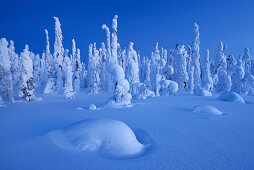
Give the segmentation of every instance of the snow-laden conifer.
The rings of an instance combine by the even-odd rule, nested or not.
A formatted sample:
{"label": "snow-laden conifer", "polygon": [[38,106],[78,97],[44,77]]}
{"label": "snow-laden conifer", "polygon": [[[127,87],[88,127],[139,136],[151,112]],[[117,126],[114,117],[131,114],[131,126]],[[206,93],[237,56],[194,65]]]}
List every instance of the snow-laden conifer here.
{"label": "snow-laden conifer", "polygon": [[12,102],[14,101],[13,94],[13,86],[11,70],[11,61],[8,46],[9,43],[8,42],[5,38],[1,38],[0,41],[0,65],[2,66],[0,72],[1,72],[0,79],[0,95],[3,101],[6,102]]}
{"label": "snow-laden conifer", "polygon": [[126,78],[129,82],[131,87],[134,84],[139,82],[140,81],[139,78],[139,73],[138,62],[137,53],[133,48],[134,43],[132,42],[130,42],[129,46],[127,59],[126,64],[127,65],[126,68]]}
{"label": "snow-laden conifer", "polygon": [[14,43],[11,39],[10,41],[9,50],[9,54],[11,62],[11,67],[12,79],[13,85],[14,87],[18,87],[18,86],[20,79],[20,71],[21,71],[19,58],[18,54],[15,53],[15,50]]}
{"label": "snow-laden conifer", "polygon": [[33,64],[33,74],[35,86],[36,87],[40,86],[40,82],[41,84],[40,79],[41,73],[40,62],[40,58],[38,53],[35,57]]}
{"label": "snow-laden conifer", "polygon": [[181,47],[180,45],[176,45],[176,48],[173,53],[174,59],[174,73],[173,80],[177,82],[178,84],[180,94],[186,92],[188,88],[187,85],[188,80],[187,65],[187,53],[183,44]]}
{"label": "snow-laden conifer", "polygon": [[210,67],[210,61],[209,50],[206,50],[206,55],[203,63],[202,72],[202,78],[203,88],[206,90],[211,91],[213,88],[213,81],[211,76]]}
{"label": "snow-laden conifer", "polygon": [[68,56],[66,59],[65,57],[65,64],[66,72],[65,77],[66,75],[65,80],[66,80],[65,83],[64,92],[65,96],[67,99],[71,99],[72,98],[74,94],[73,90],[72,79],[73,74],[71,62]]}
{"label": "snow-laden conifer", "polygon": [[200,61],[200,52],[199,54],[200,48],[199,31],[199,27],[195,22],[194,27],[194,36],[192,46],[192,54],[191,56],[192,66],[194,66],[194,91],[198,93],[197,90],[200,89],[201,83],[201,78]]}
{"label": "snow-laden conifer", "polygon": [[57,89],[58,93],[62,93],[63,89],[63,80],[64,76],[63,72],[64,68],[64,50],[62,42],[63,38],[62,34],[61,25],[59,19],[56,17],[54,17],[55,21],[55,35],[54,52],[54,56],[56,64],[57,80]]}
{"label": "snow-laden conifer", "polygon": [[23,51],[20,55],[21,59],[21,81],[19,95],[20,98],[27,101],[31,101],[35,99],[34,93],[34,89],[35,85],[34,86],[33,69],[33,62],[30,56],[29,47],[28,45],[25,45],[25,49]]}

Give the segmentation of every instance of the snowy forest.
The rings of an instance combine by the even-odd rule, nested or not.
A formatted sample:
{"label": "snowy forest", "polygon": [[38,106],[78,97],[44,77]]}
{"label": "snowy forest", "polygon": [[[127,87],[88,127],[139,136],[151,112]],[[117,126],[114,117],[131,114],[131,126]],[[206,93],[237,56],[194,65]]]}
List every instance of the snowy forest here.
{"label": "snowy forest", "polygon": [[[32,101],[37,100],[36,94],[45,94],[50,95],[54,94],[63,95],[68,99],[72,99],[82,89],[88,89],[90,93],[95,94],[105,92],[111,94],[114,102],[120,105],[127,105],[131,103],[131,99],[144,99],[155,96],[191,94],[199,96],[211,96],[216,93],[227,92],[234,92],[240,95],[254,95],[254,61],[251,56],[248,48],[244,48],[242,55],[236,56],[227,53],[227,46],[219,41],[216,56],[210,56],[209,50],[206,50],[206,54],[201,57],[200,50],[199,27],[196,23],[194,23],[192,44],[186,46],[178,44],[174,47],[160,47],[157,42],[151,52],[151,56],[141,56],[140,52],[136,50],[133,42],[129,42],[129,47],[124,48],[118,43],[117,24],[118,17],[116,14],[112,21],[112,25],[111,30],[105,23],[102,27],[106,34],[106,40],[99,45],[95,43],[90,44],[88,48],[88,52],[81,52],[73,38],[71,52],[63,46],[63,36],[60,22],[58,18],[54,16],[55,24],[54,52],[50,51],[50,40],[47,29],[45,29],[45,48],[42,54],[36,54],[30,51],[28,44],[19,55],[15,50],[14,41],[1,38],[0,43],[0,103],[7,103],[17,101]],[[88,63],[82,62],[81,58],[88,56]]]}

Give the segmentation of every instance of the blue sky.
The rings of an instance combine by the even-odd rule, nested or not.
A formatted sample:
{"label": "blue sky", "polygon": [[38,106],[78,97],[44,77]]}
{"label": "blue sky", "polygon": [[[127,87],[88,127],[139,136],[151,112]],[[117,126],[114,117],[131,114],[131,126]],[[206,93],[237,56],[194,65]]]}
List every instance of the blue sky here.
{"label": "blue sky", "polygon": [[135,49],[139,49],[142,56],[149,55],[153,48],[156,41],[162,46],[167,49],[174,48],[176,43],[188,45],[192,42],[193,34],[193,25],[196,21],[200,27],[201,56],[203,56],[206,49],[210,49],[212,55],[214,56],[219,41],[221,40],[228,45],[229,52],[237,56],[242,53],[245,46],[248,46],[253,53],[254,49],[254,2],[243,0],[239,1],[219,0],[170,0],[166,1],[158,0],[151,1],[139,0],[127,0],[129,1],[117,0],[102,1],[94,0],[89,1],[83,0],[74,0],[70,1],[50,0],[39,1],[33,0],[10,0],[6,1],[0,0],[1,3],[0,8],[0,37],[5,37],[9,40],[14,40],[17,52],[20,53],[26,43],[29,44],[30,48],[33,52],[41,54],[45,48],[45,40],[44,29],[47,28],[50,36],[51,50],[53,50],[54,36],[54,23],[53,16],[57,16],[61,21],[64,39],[63,43],[65,48],[71,49],[71,41],[73,37],[76,41],[77,45],[81,50],[82,59],[87,58],[88,47],[89,43],[97,42],[98,46],[101,42],[106,40],[105,33],[101,28],[101,24],[106,24],[111,27],[112,19],[115,13],[119,15],[118,28],[119,41],[122,47],[128,47],[129,42],[133,40]]}

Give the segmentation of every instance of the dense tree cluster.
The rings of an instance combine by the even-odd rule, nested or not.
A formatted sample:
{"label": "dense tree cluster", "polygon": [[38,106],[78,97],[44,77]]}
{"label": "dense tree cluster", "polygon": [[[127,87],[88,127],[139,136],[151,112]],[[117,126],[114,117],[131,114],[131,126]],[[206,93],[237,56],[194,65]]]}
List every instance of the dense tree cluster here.
{"label": "dense tree cluster", "polygon": [[117,31],[117,22],[118,16],[115,15],[112,22],[112,27],[111,31],[107,25],[102,25],[102,29],[106,30],[106,43],[101,42],[101,47],[97,48],[96,43],[90,44],[88,48],[88,68],[81,60],[80,50],[76,48],[76,44],[74,38],[72,41],[72,51],[69,56],[69,49],[65,49],[62,43],[63,38],[60,21],[57,17],[54,17],[55,23],[55,33],[54,52],[51,53],[48,33],[45,29],[46,43],[45,50],[40,58],[39,54],[35,54],[29,50],[29,46],[25,45],[23,52],[19,55],[15,52],[14,41],[7,41],[4,37],[0,41],[0,100],[3,102],[12,102],[15,100],[20,100],[31,101],[36,99],[35,92],[37,91],[46,94],[56,94],[65,95],[66,98],[70,99],[83,88],[88,88],[90,92],[96,94],[102,91],[112,94],[115,102],[121,104],[130,104],[132,98],[143,99],[150,96],[172,95],[183,94],[191,94],[205,96],[209,96],[215,93],[234,91],[242,95],[254,95],[254,60],[251,58],[248,47],[244,50],[244,54],[235,59],[233,55],[227,53],[227,46],[219,42],[218,49],[214,60],[211,59],[209,49],[204,56],[200,57],[199,27],[195,22],[194,27],[194,35],[192,44],[187,48],[183,45],[176,44],[176,48],[167,50],[164,48],[159,49],[158,43],[155,44],[155,48],[150,57],[145,56],[141,58],[140,53],[135,50],[134,43],[130,42],[128,49],[122,49],[118,42]]}

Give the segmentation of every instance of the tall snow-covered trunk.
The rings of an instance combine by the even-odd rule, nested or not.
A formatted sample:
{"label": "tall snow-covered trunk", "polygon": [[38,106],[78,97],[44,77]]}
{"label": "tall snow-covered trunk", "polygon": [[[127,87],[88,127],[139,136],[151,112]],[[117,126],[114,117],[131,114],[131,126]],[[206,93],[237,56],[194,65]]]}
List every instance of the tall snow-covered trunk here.
{"label": "tall snow-covered trunk", "polygon": [[56,17],[54,17],[55,21],[55,34],[54,53],[54,58],[56,63],[57,79],[57,90],[60,95],[63,91],[63,79],[64,73],[63,75],[64,59],[64,50],[62,42],[63,38],[62,34],[61,25],[59,19]]}
{"label": "tall snow-covered trunk", "polygon": [[194,91],[195,93],[199,93],[198,90],[200,89],[201,83],[201,78],[200,61],[200,48],[199,31],[199,27],[195,22],[194,27],[194,37],[192,47],[192,64],[194,67]]}

